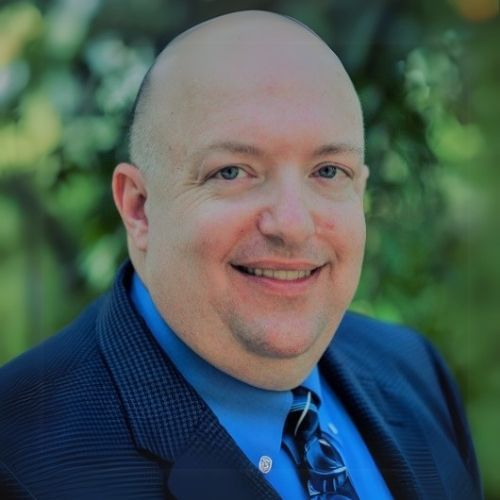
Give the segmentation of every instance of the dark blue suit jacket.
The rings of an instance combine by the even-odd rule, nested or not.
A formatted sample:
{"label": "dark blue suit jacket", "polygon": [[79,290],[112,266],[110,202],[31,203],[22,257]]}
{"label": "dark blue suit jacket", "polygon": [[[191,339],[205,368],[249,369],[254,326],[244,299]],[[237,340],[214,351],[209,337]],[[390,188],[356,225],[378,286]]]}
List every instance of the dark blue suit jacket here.
{"label": "dark blue suit jacket", "polygon": [[[131,304],[126,289],[132,267],[128,264],[120,272],[112,290],[92,305],[73,323],[60,333],[0,369],[0,499],[154,499],[167,498],[190,499],[278,499],[278,495],[243,454],[207,406],[166,357]],[[422,337],[405,329],[347,313],[320,365],[321,371],[343,402],[361,432],[394,496],[403,499],[476,499],[481,497],[477,465],[462,407],[454,384],[438,355]]]}

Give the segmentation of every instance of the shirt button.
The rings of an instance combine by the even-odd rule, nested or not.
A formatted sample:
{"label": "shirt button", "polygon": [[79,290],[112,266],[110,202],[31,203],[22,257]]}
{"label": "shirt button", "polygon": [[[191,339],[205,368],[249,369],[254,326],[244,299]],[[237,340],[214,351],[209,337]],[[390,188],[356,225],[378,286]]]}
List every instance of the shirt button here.
{"label": "shirt button", "polygon": [[258,467],[261,472],[265,474],[269,473],[272,467],[272,459],[268,456],[265,455],[260,457],[259,463]]}

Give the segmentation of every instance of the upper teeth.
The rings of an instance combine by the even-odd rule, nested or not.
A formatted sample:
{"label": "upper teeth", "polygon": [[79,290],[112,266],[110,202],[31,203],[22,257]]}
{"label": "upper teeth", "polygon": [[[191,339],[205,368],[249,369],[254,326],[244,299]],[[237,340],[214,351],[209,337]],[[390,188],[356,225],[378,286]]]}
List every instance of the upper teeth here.
{"label": "upper teeth", "polygon": [[271,269],[251,268],[245,267],[246,271],[251,274],[279,280],[294,280],[299,279],[310,276],[313,270],[275,270]]}

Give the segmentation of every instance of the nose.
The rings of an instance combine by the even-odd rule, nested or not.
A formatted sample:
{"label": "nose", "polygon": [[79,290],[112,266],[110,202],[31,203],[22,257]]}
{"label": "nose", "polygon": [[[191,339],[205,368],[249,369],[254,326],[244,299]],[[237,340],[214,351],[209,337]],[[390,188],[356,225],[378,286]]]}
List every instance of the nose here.
{"label": "nose", "polygon": [[269,191],[269,201],[259,215],[258,223],[259,232],[270,239],[278,242],[282,245],[289,245],[294,246],[302,244],[315,233],[315,224],[313,214],[313,207],[307,197],[306,189],[296,180],[285,179],[271,187]]}

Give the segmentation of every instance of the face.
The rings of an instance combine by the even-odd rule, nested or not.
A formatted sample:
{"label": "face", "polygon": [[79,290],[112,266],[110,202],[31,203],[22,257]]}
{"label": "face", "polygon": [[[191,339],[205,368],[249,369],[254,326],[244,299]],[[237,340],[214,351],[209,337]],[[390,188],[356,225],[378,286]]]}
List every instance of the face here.
{"label": "face", "polygon": [[146,210],[148,225],[144,278],[160,311],[174,331],[197,352],[220,368],[245,379],[246,364],[252,365],[256,359],[286,364],[287,360],[305,360],[306,365],[315,363],[331,339],[357,287],[363,255],[365,229],[362,200],[366,171],[362,155],[363,141],[361,121],[354,96],[340,74],[328,70],[328,77],[252,78],[251,72],[229,82],[225,79],[191,91],[189,107],[179,110],[175,119],[176,127],[183,131],[176,139],[160,175],[153,172],[148,176]]}

